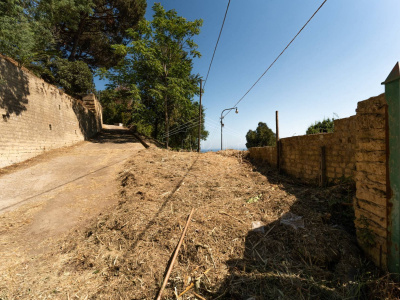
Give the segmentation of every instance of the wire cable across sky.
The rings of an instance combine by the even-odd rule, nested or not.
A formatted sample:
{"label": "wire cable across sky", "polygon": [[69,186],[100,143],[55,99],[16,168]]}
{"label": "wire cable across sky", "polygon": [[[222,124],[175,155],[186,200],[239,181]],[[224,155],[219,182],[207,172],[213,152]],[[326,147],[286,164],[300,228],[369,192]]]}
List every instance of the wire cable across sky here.
{"label": "wire cable across sky", "polygon": [[218,45],[223,29],[224,25],[227,15],[229,7],[231,0],[229,0],[224,17],[223,21],[219,34],[215,47],[210,64],[208,70],[204,84],[203,88],[204,90],[207,82],[207,81],[211,68],[216,51]]}
{"label": "wire cable across sky", "polygon": [[[247,91],[235,104],[233,107],[236,107],[247,95],[255,86],[261,79],[269,70],[282,55],[288,48],[297,37],[303,30],[318,12],[323,6],[327,1],[328,0],[324,0],[323,2],[310,18],[308,20],[305,24],[287,45],[277,57],[269,66],[264,72],[256,81]],[[224,117],[230,113],[230,111],[228,111],[224,116]]]}

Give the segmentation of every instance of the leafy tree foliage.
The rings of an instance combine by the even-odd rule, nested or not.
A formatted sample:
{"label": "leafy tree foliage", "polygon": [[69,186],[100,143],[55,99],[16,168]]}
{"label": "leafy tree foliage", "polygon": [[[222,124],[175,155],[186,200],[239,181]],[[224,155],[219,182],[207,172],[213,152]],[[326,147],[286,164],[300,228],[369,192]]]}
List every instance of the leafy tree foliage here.
{"label": "leafy tree foliage", "polygon": [[[107,124],[121,123],[128,124],[132,123],[132,119],[134,115],[132,112],[141,110],[136,108],[133,106],[139,102],[132,100],[135,98],[130,96],[130,92],[126,89],[122,87],[119,87],[115,89],[109,89],[99,92],[99,98],[103,108],[103,121]],[[141,126],[137,126],[141,129],[141,133],[146,134],[148,129],[145,129]],[[136,124],[140,122],[140,118],[136,116]]]}
{"label": "leafy tree foliage", "polygon": [[49,74],[49,79],[48,81],[63,88],[67,94],[75,96],[83,96],[94,91],[93,75],[87,64],[81,61],[77,61],[71,62],[65,59],[57,58],[49,64],[48,67],[51,71]]}
{"label": "leafy tree foliage", "polygon": [[70,61],[80,60],[88,64],[91,68],[104,67],[110,67],[116,64],[121,57],[113,51],[111,45],[116,44],[127,44],[129,40],[126,31],[129,28],[134,28],[143,17],[146,9],[146,0],[140,0],[40,0],[38,3],[38,9],[41,14],[45,14],[47,19],[52,27],[57,43],[54,47],[61,53],[62,58],[66,58]]}
{"label": "leafy tree foliage", "polygon": [[326,120],[325,117],[323,121],[315,122],[314,124],[309,126],[306,132],[307,135],[312,134],[322,133],[326,133],[333,132],[334,130],[334,119],[327,118]]}
{"label": "leafy tree foliage", "polygon": [[[128,45],[115,45],[116,53],[127,55],[113,70],[103,73],[111,82],[109,88],[115,91],[124,89],[124,95],[119,95],[132,102],[131,107],[132,123],[145,120],[149,126],[153,137],[160,139],[165,138],[167,146],[178,147],[182,145],[182,140],[186,139],[196,129],[189,128],[185,131],[179,130],[182,125],[197,117],[199,108],[197,103],[193,101],[193,97],[199,94],[199,76],[192,74],[193,59],[201,56],[193,39],[199,33],[202,20],[188,21],[184,18],[177,15],[175,10],[166,11],[158,2],[153,7],[154,12],[153,21],[140,21],[137,30],[129,30],[129,35],[134,41]],[[205,139],[208,135],[203,126],[201,138]],[[193,133],[193,142],[197,135]]]}
{"label": "leafy tree foliage", "polygon": [[32,2],[27,0],[2,0],[0,3],[0,53],[13,58],[22,65],[25,65],[30,63],[42,55],[46,47],[53,41],[50,30],[49,30],[42,26],[41,20],[36,19],[32,12],[35,8]]}
{"label": "leafy tree foliage", "polygon": [[276,144],[276,136],[274,132],[268,127],[266,123],[260,122],[259,122],[257,127],[255,131],[251,130],[248,131],[246,135],[246,139],[247,141],[246,146],[247,148],[256,147],[271,146],[275,146]]}
{"label": "leafy tree foliage", "polygon": [[93,70],[99,67],[109,67],[116,64],[123,57],[112,49],[112,45],[117,43],[125,45],[130,41],[126,29],[134,28],[144,15],[146,7],[146,0],[5,0],[1,0],[0,5],[0,53],[4,54],[13,58],[47,81],[60,87],[73,96],[77,96],[93,90]]}

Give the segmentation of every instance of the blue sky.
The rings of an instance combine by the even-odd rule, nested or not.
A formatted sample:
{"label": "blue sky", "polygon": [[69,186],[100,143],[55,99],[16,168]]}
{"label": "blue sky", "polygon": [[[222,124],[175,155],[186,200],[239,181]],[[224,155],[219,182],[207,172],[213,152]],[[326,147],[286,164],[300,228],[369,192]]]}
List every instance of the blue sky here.
{"label": "blue sky", "polygon": [[[285,137],[304,134],[308,126],[318,120],[336,115],[343,119],[355,114],[357,102],[384,92],[382,83],[400,57],[400,19],[398,15],[400,8],[400,0],[328,0],[321,10],[269,71],[238,106],[239,114],[231,113],[224,118],[224,148],[245,149],[245,135],[249,129],[255,129],[260,121],[265,122],[275,132],[275,111],[279,110],[280,136]],[[201,143],[203,149],[220,148],[220,133],[219,120],[222,110],[233,106],[260,76],[321,4],[324,0],[254,0],[248,1],[231,0],[228,14],[203,97],[203,104],[206,109],[206,128],[210,133],[208,140]],[[163,1],[148,1],[146,19],[151,19],[153,2],[160,2],[167,10],[174,9],[182,16],[190,20],[203,18],[204,22],[200,35],[196,39],[202,58],[194,60],[194,71],[205,78],[225,12],[228,0],[167,0]],[[103,84],[96,79],[96,87],[102,90]]]}

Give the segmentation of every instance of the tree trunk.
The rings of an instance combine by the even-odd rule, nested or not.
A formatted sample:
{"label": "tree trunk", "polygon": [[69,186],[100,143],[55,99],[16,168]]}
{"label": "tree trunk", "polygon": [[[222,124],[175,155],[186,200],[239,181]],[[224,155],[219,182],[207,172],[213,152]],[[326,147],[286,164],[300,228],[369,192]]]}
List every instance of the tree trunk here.
{"label": "tree trunk", "polygon": [[168,99],[166,95],[165,97],[165,101],[164,105],[165,113],[165,125],[166,143],[166,147],[168,150],[169,142],[169,120],[168,109],[168,105],[167,101]]}
{"label": "tree trunk", "polygon": [[72,47],[71,52],[68,58],[69,61],[75,61],[75,55],[78,47],[78,43],[85,23],[85,17],[82,17],[80,21],[78,29],[75,34],[73,40],[72,44],[73,43]]}

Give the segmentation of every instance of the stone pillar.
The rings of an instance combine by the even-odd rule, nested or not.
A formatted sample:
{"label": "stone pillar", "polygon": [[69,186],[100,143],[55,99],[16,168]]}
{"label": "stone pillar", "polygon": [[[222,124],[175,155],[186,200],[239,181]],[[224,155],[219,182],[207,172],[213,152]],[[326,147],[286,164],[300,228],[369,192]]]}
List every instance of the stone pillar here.
{"label": "stone pillar", "polygon": [[384,94],[359,102],[357,107],[356,124],[356,152],[355,156],[356,170],[355,178],[356,188],[356,195],[354,200],[355,220],[355,224],[357,232],[357,237],[359,244],[374,263],[384,269],[386,268],[387,256],[387,208],[386,185],[386,144],[385,133],[386,121],[385,113],[387,107]]}
{"label": "stone pillar", "polygon": [[388,186],[387,192],[388,204],[388,209],[387,213],[388,217],[388,255],[387,259],[389,272],[393,273],[400,274],[400,66],[398,62],[393,69],[383,84],[385,85],[385,94],[388,107],[387,112],[388,134],[387,138],[388,142],[388,170],[387,174]]}

